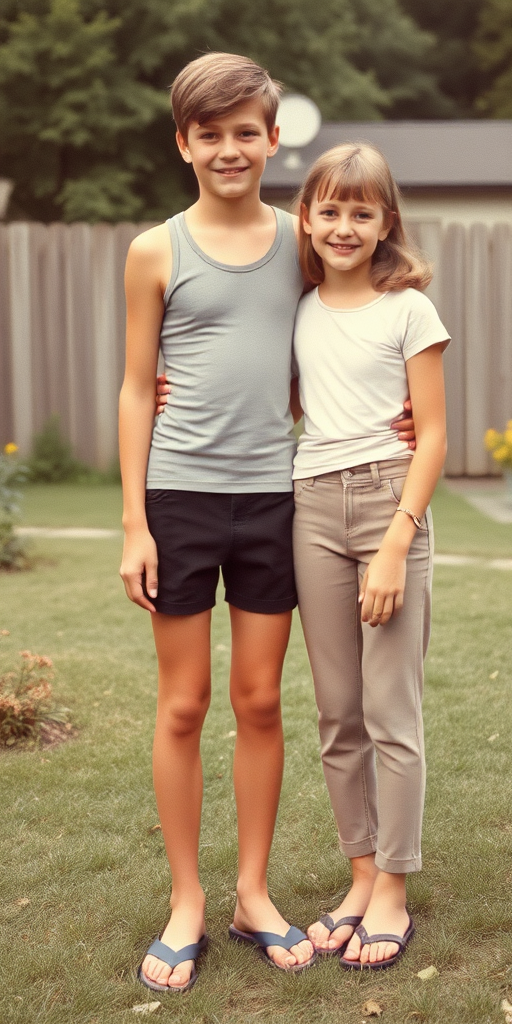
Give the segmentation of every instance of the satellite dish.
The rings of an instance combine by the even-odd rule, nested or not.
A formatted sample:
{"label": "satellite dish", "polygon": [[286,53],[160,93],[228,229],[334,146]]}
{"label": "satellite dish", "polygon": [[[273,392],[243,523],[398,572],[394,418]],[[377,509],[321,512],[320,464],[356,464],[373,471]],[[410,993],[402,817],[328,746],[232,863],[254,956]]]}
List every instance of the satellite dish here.
{"label": "satellite dish", "polygon": [[295,94],[288,94],[283,97],[279,105],[276,122],[280,128],[279,142],[282,146],[293,149],[305,147],[316,137],[320,129],[322,121],[320,111],[314,102],[306,96]]}

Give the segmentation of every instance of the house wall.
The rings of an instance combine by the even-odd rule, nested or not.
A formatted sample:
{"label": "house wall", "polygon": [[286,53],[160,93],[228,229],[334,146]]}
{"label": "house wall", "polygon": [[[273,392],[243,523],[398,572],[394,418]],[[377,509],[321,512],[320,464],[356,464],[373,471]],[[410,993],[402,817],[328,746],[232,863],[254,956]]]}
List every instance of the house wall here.
{"label": "house wall", "polygon": [[404,217],[409,220],[439,219],[444,227],[453,222],[459,223],[468,227],[476,222],[489,226],[505,222],[512,224],[512,188],[500,190],[484,189],[444,190],[439,189],[427,190],[404,190],[402,198],[402,205]]}

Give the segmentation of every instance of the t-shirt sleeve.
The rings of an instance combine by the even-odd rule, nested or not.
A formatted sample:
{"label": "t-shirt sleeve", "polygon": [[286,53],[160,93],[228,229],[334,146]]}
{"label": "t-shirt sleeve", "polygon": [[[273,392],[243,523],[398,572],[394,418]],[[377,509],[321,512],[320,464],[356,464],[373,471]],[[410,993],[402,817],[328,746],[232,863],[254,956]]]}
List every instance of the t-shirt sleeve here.
{"label": "t-shirt sleeve", "polygon": [[435,307],[429,298],[419,291],[412,289],[408,292],[409,305],[406,317],[406,323],[403,338],[403,356],[406,361],[413,356],[433,345],[444,342],[448,344],[450,340],[450,336],[439,317]]}

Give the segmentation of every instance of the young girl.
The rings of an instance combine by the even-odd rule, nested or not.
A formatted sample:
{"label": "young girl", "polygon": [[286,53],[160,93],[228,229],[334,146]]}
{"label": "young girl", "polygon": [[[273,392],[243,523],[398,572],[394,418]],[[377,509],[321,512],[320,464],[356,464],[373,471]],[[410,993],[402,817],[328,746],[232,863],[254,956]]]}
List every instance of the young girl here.
{"label": "young girl", "polygon": [[[342,904],[309,928],[308,934],[319,952],[339,952],[344,968],[387,968],[399,958],[415,929],[406,908],[406,873],[421,869],[420,839],[424,793],[424,756],[421,710],[423,663],[429,636],[433,537],[429,502],[444,462],[446,446],[442,354],[449,338],[431,302],[420,292],[431,280],[430,268],[405,239],[398,203],[398,191],[382,154],[370,145],[348,143],[327,152],[314,164],[300,194],[300,246],[303,275],[315,287],[299,302],[294,343],[305,423],[294,467],[295,502],[294,551],[300,611],[315,684],[324,771],[343,852],[351,859],[353,883]],[[414,455],[388,426],[409,392],[414,410],[417,441]]]}

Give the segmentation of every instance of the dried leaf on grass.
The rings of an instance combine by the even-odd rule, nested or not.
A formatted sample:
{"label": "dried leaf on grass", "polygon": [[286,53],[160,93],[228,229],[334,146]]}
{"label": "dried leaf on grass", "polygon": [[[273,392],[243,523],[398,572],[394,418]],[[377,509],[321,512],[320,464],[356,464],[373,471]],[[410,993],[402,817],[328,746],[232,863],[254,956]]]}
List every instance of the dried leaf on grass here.
{"label": "dried leaf on grass", "polygon": [[495,733],[488,737],[488,742],[490,743],[494,742],[498,737],[499,739],[499,733]]}
{"label": "dried leaf on grass", "polygon": [[500,671],[496,670],[489,675],[489,679],[492,680],[496,679],[498,676]]}
{"label": "dried leaf on grass", "polygon": [[148,829],[148,834],[152,834],[154,833],[162,830],[162,828],[161,824],[156,824]]}
{"label": "dried leaf on grass", "polygon": [[501,1002],[501,1008],[505,1015],[505,1024],[512,1024],[512,1005],[507,998],[503,998]]}
{"label": "dried leaf on grass", "polygon": [[24,898],[20,898],[15,901],[16,906],[21,907],[25,907],[29,905],[30,903],[30,899],[26,897],[22,897]]}
{"label": "dried leaf on grass", "polygon": [[430,965],[430,966],[418,972],[417,975],[421,980],[430,980],[439,975],[439,971],[437,969],[434,965]]}
{"label": "dried leaf on grass", "polygon": [[374,1016],[379,1017],[383,1014],[383,1009],[375,1000],[371,999],[364,1003],[362,1008],[362,1012],[364,1016]]}
{"label": "dried leaf on grass", "polygon": [[159,1002],[149,1002],[151,1003],[139,1004],[132,1007],[132,1012],[144,1015],[150,1014],[158,1011],[162,1004]]}

